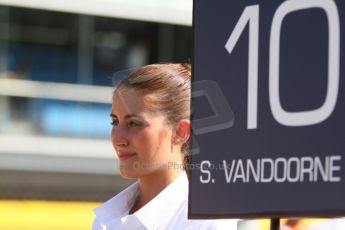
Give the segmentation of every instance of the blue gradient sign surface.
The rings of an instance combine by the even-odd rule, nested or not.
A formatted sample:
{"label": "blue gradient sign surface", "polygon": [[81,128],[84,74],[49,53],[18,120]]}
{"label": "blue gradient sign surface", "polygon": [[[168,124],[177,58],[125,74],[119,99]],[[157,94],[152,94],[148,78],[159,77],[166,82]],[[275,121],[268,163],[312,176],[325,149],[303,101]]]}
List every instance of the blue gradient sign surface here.
{"label": "blue gradient sign surface", "polygon": [[345,123],[345,2],[333,0],[314,0],[260,1],[194,0],[194,20],[193,101],[192,125],[193,131],[193,149],[190,167],[191,175],[189,202],[189,218],[196,218],[298,216],[345,216]]}

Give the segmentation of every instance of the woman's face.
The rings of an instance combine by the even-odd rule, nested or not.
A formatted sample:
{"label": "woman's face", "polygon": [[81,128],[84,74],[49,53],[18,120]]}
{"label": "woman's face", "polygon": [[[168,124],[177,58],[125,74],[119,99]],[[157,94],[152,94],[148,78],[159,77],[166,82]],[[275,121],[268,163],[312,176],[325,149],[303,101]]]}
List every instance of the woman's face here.
{"label": "woman's face", "polygon": [[111,136],[113,146],[115,149],[120,162],[120,172],[124,177],[133,178],[142,178],[157,172],[159,173],[167,168],[169,162],[174,160],[174,154],[171,154],[172,138],[172,128],[166,124],[165,117],[160,112],[151,112],[148,110],[150,101],[146,100],[153,95],[142,95],[133,89],[124,88],[116,91],[113,98],[112,110],[111,117],[113,126]]}

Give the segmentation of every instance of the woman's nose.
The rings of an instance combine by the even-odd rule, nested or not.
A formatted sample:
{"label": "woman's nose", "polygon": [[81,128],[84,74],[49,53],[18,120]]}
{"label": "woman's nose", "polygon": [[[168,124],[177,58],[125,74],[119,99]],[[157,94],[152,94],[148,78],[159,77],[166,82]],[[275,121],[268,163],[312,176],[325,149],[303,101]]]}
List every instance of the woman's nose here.
{"label": "woman's nose", "polygon": [[128,145],[128,141],[126,131],[120,126],[114,126],[112,129],[112,142],[114,147],[117,146],[126,146]]}

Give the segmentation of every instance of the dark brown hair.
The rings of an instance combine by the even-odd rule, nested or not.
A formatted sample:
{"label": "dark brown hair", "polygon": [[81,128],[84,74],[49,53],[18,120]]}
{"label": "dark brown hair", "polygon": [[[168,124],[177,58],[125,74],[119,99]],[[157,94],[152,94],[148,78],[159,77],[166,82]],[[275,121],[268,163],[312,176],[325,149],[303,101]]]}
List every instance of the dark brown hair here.
{"label": "dark brown hair", "polygon": [[[167,64],[154,64],[141,67],[130,72],[116,85],[115,91],[122,88],[131,88],[137,90],[144,95],[149,94],[153,95],[154,99],[150,101],[150,111],[157,111],[164,114],[168,124],[173,126],[183,119],[190,119],[191,97],[191,68],[190,64],[181,64],[169,63]],[[187,164],[189,163],[190,139],[182,145],[181,152],[185,154],[184,161],[184,168],[187,169]]]}

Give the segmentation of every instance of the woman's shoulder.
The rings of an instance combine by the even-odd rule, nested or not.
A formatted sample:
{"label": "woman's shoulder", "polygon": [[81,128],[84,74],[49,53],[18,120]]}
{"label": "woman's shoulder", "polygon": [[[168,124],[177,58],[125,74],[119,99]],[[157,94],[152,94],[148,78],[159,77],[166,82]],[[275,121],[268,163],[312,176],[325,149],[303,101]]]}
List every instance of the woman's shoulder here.
{"label": "woman's shoulder", "polygon": [[214,220],[208,220],[209,222],[208,226],[210,227],[207,229],[217,229],[221,230],[222,229],[233,230],[237,230],[238,222],[240,220],[236,219],[218,219]]}
{"label": "woman's shoulder", "polygon": [[221,230],[237,230],[237,227],[238,219],[188,219],[188,200],[186,199],[178,210],[176,210],[175,215],[171,220],[169,224],[167,229],[209,229],[214,230],[212,229]]}
{"label": "woman's shoulder", "polygon": [[181,227],[183,227],[183,229],[201,229],[220,230],[237,230],[237,226],[238,220],[236,219],[188,219]]}

